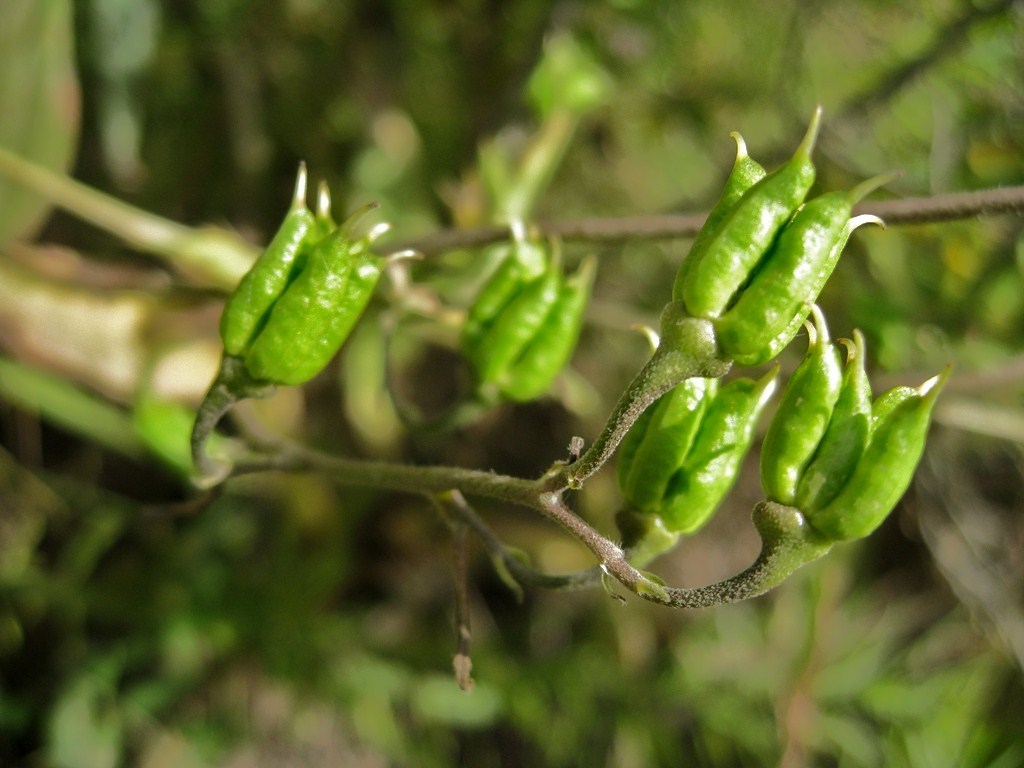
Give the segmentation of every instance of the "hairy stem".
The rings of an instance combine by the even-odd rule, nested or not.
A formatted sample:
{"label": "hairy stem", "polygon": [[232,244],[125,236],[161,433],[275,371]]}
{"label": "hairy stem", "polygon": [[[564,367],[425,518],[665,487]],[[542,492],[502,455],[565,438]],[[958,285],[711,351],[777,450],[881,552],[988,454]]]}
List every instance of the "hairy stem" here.
{"label": "hairy stem", "polygon": [[231,467],[210,457],[206,450],[206,444],[219,422],[230,409],[242,399],[266,397],[273,393],[275,389],[273,385],[253,379],[248,373],[241,358],[225,355],[222,359],[221,366],[214,381],[199,407],[190,440],[193,463],[198,471],[204,484],[211,485],[223,480],[229,472]]}
{"label": "hairy stem", "polygon": [[567,487],[577,489],[609,460],[628,431],[644,411],[662,395],[687,378],[698,376],[720,377],[729,370],[731,363],[720,359],[713,331],[709,321],[686,317],[679,305],[673,302],[668,305],[662,316],[661,343],[656,351],[627,387],[617,403],[600,434],[588,450],[574,463],[559,469],[545,478],[545,487],[553,492]]}
{"label": "hairy stem", "polygon": [[340,483],[347,485],[422,494],[436,494],[458,489],[464,493],[540,509],[535,481],[516,478],[487,471],[445,466],[416,466],[376,461],[367,461],[337,457],[303,448],[296,445],[291,445],[273,454],[252,456],[236,463],[231,475],[239,475],[271,470],[286,471],[323,471]]}
{"label": "hairy stem", "polygon": [[[722,376],[731,364],[720,359],[714,334],[708,321],[687,317],[678,302],[669,303],[662,315],[660,346],[627,388],[596,442],[574,464],[557,466],[537,480],[531,481],[479,470],[439,466],[424,467],[341,458],[312,451],[296,444],[282,443],[271,453],[253,456],[224,468],[206,456],[205,443],[222,416],[242,398],[263,396],[274,389],[248,376],[242,359],[225,355],[217,378],[199,410],[192,437],[193,462],[204,475],[240,474],[269,470],[325,472],[343,484],[426,495],[454,513],[456,534],[463,537],[466,526],[473,528],[507,571],[533,575],[518,565],[477,518],[461,494],[477,495],[536,509],[563,528],[595,554],[600,570],[645,599],[672,607],[706,607],[756,596],[770,589],[803,564],[823,555],[831,545],[811,533],[800,511],[765,502],[755,509],[754,520],[765,544],[756,562],[741,574],[718,583],[697,589],[668,588],[630,563],[625,549],[596,530],[569,508],[562,497],[567,488],[576,488],[605,464],[633,422],[662,394],[689,376]],[[457,653],[459,679],[469,684],[468,656]],[[554,577],[554,585],[563,586],[591,578],[587,576]]]}
{"label": "hairy stem", "polygon": [[[803,515],[796,509],[769,502],[761,502],[754,508],[753,519],[762,539],[762,550],[754,563],[741,573],[719,582],[699,588],[668,587],[657,584],[627,561],[622,550],[602,537],[577,518],[573,522],[568,516],[576,517],[556,498],[549,498],[551,515],[591,548],[601,561],[601,568],[636,594],[649,601],[676,608],[705,608],[744,600],[763,594],[777,585],[803,565],[821,557],[829,551],[831,544],[810,530]],[[579,530],[581,526],[590,530]]]}
{"label": "hairy stem", "polygon": [[[484,471],[442,466],[421,467],[333,457],[292,445],[274,454],[235,463],[233,475],[266,470],[326,472],[341,484],[427,495],[457,517],[457,524],[474,530],[496,562],[500,562],[519,583],[546,588],[578,588],[599,582],[601,573],[608,574],[640,597],[669,607],[686,608],[708,607],[753,598],[771,589],[803,565],[824,555],[832,545],[812,531],[799,510],[764,501],[754,509],[753,519],[763,541],[762,551],[755,562],[741,573],[717,583],[697,588],[667,587],[629,562],[629,552],[601,534],[567,506],[560,491],[545,490],[546,480],[529,481]],[[463,498],[462,493],[509,502],[538,510],[586,546],[596,557],[600,568],[562,576],[543,575],[522,563],[500,543]]]}
{"label": "hairy stem", "polygon": [[517,599],[522,600],[522,586],[558,590],[568,590],[594,587],[600,584],[603,572],[598,566],[572,573],[562,574],[548,574],[532,568],[506,546],[477,513],[460,492],[454,491],[443,497],[442,501],[448,514],[454,515],[477,536],[490,557],[500,577],[516,595]]}

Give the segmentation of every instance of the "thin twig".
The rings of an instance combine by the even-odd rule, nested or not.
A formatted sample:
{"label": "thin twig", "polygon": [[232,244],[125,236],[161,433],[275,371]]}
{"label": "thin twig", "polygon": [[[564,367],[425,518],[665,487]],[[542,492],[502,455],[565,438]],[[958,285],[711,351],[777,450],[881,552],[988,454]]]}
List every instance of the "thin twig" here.
{"label": "thin twig", "polygon": [[[855,207],[854,214],[875,214],[891,225],[916,224],[967,219],[977,216],[1004,213],[1024,213],[1024,185],[893,200],[864,202]],[[541,220],[532,225],[531,234],[540,237],[557,237],[567,241],[594,243],[613,243],[640,239],[653,240],[691,237],[698,232],[706,217],[706,213],[693,213],[557,220]],[[386,245],[386,251],[411,249],[430,257],[455,249],[479,247],[510,239],[510,228],[501,226],[485,226],[472,228],[441,230],[421,237]]]}
{"label": "thin twig", "polygon": [[464,691],[468,692],[472,690],[475,684],[472,678],[471,641],[471,632],[468,587],[468,544],[465,524],[455,521],[453,525],[453,540],[455,556],[455,592],[457,635],[456,653],[453,660],[453,668],[458,686]]}
{"label": "thin twig", "polygon": [[445,498],[448,509],[473,531],[484,547],[502,578],[513,591],[517,598],[522,599],[521,586],[557,590],[570,590],[594,587],[600,584],[602,572],[599,566],[567,574],[548,574],[535,569],[528,565],[506,546],[473,508],[460,492],[454,491]]}

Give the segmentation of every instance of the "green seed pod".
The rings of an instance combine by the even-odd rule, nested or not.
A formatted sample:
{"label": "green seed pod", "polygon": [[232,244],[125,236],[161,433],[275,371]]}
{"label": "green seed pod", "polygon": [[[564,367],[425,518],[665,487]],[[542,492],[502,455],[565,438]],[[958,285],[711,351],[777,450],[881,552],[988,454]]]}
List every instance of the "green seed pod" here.
{"label": "green seed pod", "polygon": [[734,139],[737,145],[737,152],[733,167],[725,183],[721,196],[713,207],[695,239],[687,256],[676,275],[673,287],[673,300],[683,300],[683,289],[690,267],[698,260],[721,229],[728,216],[744,194],[756,183],[766,176],[766,170],[748,155],[745,142],[739,132],[733,132],[729,135]]}
{"label": "green seed pod", "polygon": [[897,396],[878,398],[882,407],[868,445],[849,480],[832,501],[820,509],[806,514],[811,526],[821,534],[835,541],[844,541],[867,536],[879,526],[905,492],[922,455],[932,410],[939,392],[949,373],[949,369],[914,390],[909,398],[903,391]]}
{"label": "green seed pod", "polygon": [[694,533],[708,521],[734,483],[753,439],[756,424],[763,407],[773,393],[778,367],[757,381],[737,379],[722,387],[708,406],[691,449],[683,464],[670,481],[659,513],[667,530],[684,534]]}
{"label": "green seed pod", "polygon": [[811,155],[820,124],[821,112],[820,106],[815,112],[804,138],[791,159],[781,167],[759,181],[743,195],[708,242],[706,247],[687,269],[681,281],[681,295],[689,313],[695,317],[715,318],[726,310],[735,294],[747,281],[751,273],[771,246],[778,232],[802,202],[814,181],[815,173]]}
{"label": "green seed pod", "polygon": [[302,247],[306,244],[314,228],[314,217],[305,204],[307,177],[305,165],[300,163],[291,208],[271,242],[229,297],[221,318],[220,331],[226,353],[235,356],[243,355],[258,334],[274,303],[284,292],[297,271],[297,262]]}
{"label": "green seed pod", "polygon": [[907,401],[912,400],[918,396],[918,388],[903,385],[895,387],[885,392],[876,399],[872,406],[872,431],[888,417],[889,413]]}
{"label": "green seed pod", "polygon": [[789,506],[795,503],[798,484],[828,426],[832,411],[840,392],[843,377],[842,368],[836,346],[829,341],[828,330],[821,312],[814,308],[814,326],[808,326],[809,342],[807,354],[790,378],[762,445],[760,465],[762,487],[768,499]]}
{"label": "green seed pod", "polygon": [[[803,326],[811,310],[812,301],[797,309],[796,313],[784,328],[762,346],[760,352],[744,357],[744,359],[734,358],[734,361],[744,365],[755,365],[774,359],[792,340]],[[860,226],[867,223],[874,223],[884,227],[882,220],[872,215],[867,214],[851,218],[833,249],[833,254],[829,257],[833,264],[837,261],[849,238],[853,231]]]}
{"label": "green seed pod", "polygon": [[542,246],[526,241],[522,232],[517,230],[515,240],[506,259],[487,282],[467,315],[461,336],[463,353],[473,369],[480,394],[485,401],[498,396],[515,401],[527,401],[544,393],[571,355],[579,335],[597,266],[593,258],[585,259],[576,274],[566,280],[562,273],[557,252],[550,258]]}
{"label": "green seed pod", "polygon": [[468,356],[473,356],[476,349],[486,340],[485,331],[523,284],[524,278],[521,267],[514,256],[507,256],[491,276],[468,311],[461,333],[461,343]]}
{"label": "green seed pod", "polygon": [[849,219],[853,205],[879,186],[892,178],[890,173],[864,182],[848,192],[828,193],[806,202],[782,229],[766,256],[732,306],[715,322],[720,346],[724,354],[744,365],[759,365],[771,359],[781,337],[797,330],[793,328],[795,317],[806,317],[808,306],[816,300],[832,272],[853,229],[867,221],[880,222],[874,215]]}
{"label": "green seed pod", "polygon": [[811,462],[804,471],[799,481],[796,497],[796,506],[806,514],[816,511],[830,502],[845,485],[861,457],[870,438],[872,417],[872,393],[864,366],[865,356],[863,335],[855,330],[853,343],[843,339],[847,347],[847,358],[841,390],[832,412],[827,429]]}
{"label": "green seed pod", "polygon": [[560,290],[558,297],[540,328],[499,383],[501,393],[510,400],[521,402],[529,401],[543,394],[571,357],[580,333],[596,270],[596,260],[592,257],[584,260],[577,272],[567,280]]}
{"label": "green seed pod", "polygon": [[518,291],[487,328],[476,346],[465,350],[481,384],[498,381],[511,366],[539,331],[558,299],[561,286],[560,273],[553,268]]}
{"label": "green seed pod", "polygon": [[639,511],[657,511],[662,503],[670,480],[683,464],[691,448],[708,406],[717,391],[717,380],[697,377],[685,380],[660,398],[646,410],[630,430],[620,446],[617,470],[617,479],[620,491],[628,504]]}
{"label": "green seed pod", "polygon": [[359,240],[352,240],[352,231],[360,218],[373,206],[366,206],[351,217],[339,228],[312,248],[305,266],[273,306],[266,324],[251,346],[245,358],[246,369],[257,379],[288,385],[303,384],[321,371],[336,353],[369,302],[381,272],[383,260],[369,251],[372,240],[382,231],[378,228]]}
{"label": "green seed pod", "polygon": [[500,251],[504,253],[501,263],[484,285],[468,312],[462,331],[463,346],[469,348],[478,345],[485,336],[486,329],[503,310],[525,283],[541,276],[546,268],[547,259],[542,249],[535,244],[520,239],[511,244],[499,246]]}
{"label": "green seed pod", "polygon": [[637,566],[641,566],[675,546],[681,536],[678,532],[668,531],[659,515],[646,513],[627,507],[616,514],[616,525],[619,531],[623,546],[629,550],[628,556],[631,563]]}

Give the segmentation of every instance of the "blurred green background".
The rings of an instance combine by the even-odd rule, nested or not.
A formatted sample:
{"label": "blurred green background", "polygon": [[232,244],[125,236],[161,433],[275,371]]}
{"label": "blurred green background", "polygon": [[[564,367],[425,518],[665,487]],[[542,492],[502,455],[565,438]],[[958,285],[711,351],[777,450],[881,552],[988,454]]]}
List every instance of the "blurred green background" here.
{"label": "blurred green background", "polygon": [[[602,592],[528,594],[519,605],[474,547],[470,583],[476,690],[461,693],[450,670],[454,642],[451,534],[421,499],[340,488],[328,477],[271,475],[238,479],[214,496],[191,490],[181,473],[180,443],[160,446],[139,416],[180,418],[146,404],[196,404],[215,364],[219,286],[135,249],[8,183],[0,181],[0,765],[21,767],[378,766],[1024,766],[1024,220],[1012,215],[857,233],[821,301],[837,336],[864,329],[876,387],[919,382],[952,360],[955,364],[915,486],[876,535],[836,551],[762,599],[702,612],[675,612],[632,599],[622,606]],[[552,35],[571,35],[611,76],[606,103],[585,116],[535,214],[544,219],[706,210],[733,159],[729,130],[741,131],[755,157],[772,166],[790,151],[817,102],[826,107],[817,186],[834,190],[892,168],[904,172],[881,196],[917,196],[1024,183],[1024,6],[1019,2],[729,2],[426,0],[4,0],[0,19],[0,146],[170,220],[230,228],[252,243],[266,242],[284,213],[299,159],[334,190],[337,212],[375,198],[400,239],[489,221],[476,155],[484,142],[514,153],[537,128],[523,89]],[[268,427],[338,453],[477,467],[531,477],[562,456],[572,434],[592,436],[646,351],[630,324],[655,321],[688,240],[565,246],[567,261],[598,253],[599,277],[582,344],[551,399],[499,410],[450,435],[406,432],[382,392],[380,318],[387,290],[333,367],[301,391],[284,391],[256,411]],[[758,550],[748,511],[759,498],[755,454],[729,502],[709,527],[654,566],[673,585],[706,584],[746,567]],[[438,408],[461,392],[466,378],[450,348],[451,328],[423,317],[405,323],[395,342],[396,390],[423,408]],[[534,514],[487,504],[480,509],[506,540],[554,571],[590,566],[587,553]],[[479,252],[455,251],[414,266],[416,279],[459,307]],[[579,510],[609,534],[618,499],[608,471],[580,494]],[[802,352],[800,340],[782,359],[789,371]]]}

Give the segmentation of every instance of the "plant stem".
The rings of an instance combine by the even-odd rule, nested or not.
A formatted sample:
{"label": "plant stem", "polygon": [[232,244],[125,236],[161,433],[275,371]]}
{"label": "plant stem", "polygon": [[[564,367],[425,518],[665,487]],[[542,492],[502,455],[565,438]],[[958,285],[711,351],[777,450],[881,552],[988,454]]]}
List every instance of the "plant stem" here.
{"label": "plant stem", "polygon": [[255,380],[248,374],[242,358],[226,355],[222,359],[221,366],[214,381],[199,407],[190,440],[193,463],[200,474],[200,482],[206,485],[212,485],[226,478],[232,467],[222,462],[211,459],[206,452],[206,443],[225,414],[242,399],[267,397],[275,391],[275,387],[268,383]]}
{"label": "plant stem", "polygon": [[[440,500],[468,527],[478,534],[492,556],[497,555],[517,581],[532,586],[561,589],[591,586],[599,581],[601,572],[607,573],[640,597],[669,607],[688,608],[709,607],[756,597],[777,585],[801,566],[824,555],[832,545],[812,532],[798,510],[764,501],[755,508],[753,518],[765,544],[755,563],[738,575],[700,588],[675,588],[662,585],[628,562],[628,553],[570,510],[562,498],[562,493],[543,490],[544,481],[533,482],[482,471],[451,467],[421,467],[338,458],[295,447],[272,456],[258,457],[235,465],[233,475],[269,470],[296,471],[316,470],[326,472],[342,484],[428,495]],[[519,504],[542,512],[584,544],[598,558],[600,568],[561,576],[545,575],[526,567],[504,548],[454,489],[470,494]]]}
{"label": "plant stem", "polygon": [[510,221],[523,221],[527,219],[541,193],[549,184],[567,150],[579,121],[578,117],[566,109],[555,109],[544,120],[519,163],[518,174],[505,202],[503,212]]}
{"label": "plant stem", "polygon": [[274,454],[253,456],[235,463],[232,476],[270,470],[287,471],[319,470],[327,473],[338,482],[347,485],[422,494],[437,494],[459,488],[464,493],[540,509],[535,482],[481,470],[442,466],[418,466],[340,458],[293,445]]}
{"label": "plant stem", "polygon": [[[967,219],[982,215],[1024,212],[1024,185],[895,200],[862,202],[855,207],[854,215],[871,214],[883,218],[888,225],[916,224]],[[641,239],[666,239],[691,237],[697,233],[706,218],[706,213],[647,215],[608,218],[585,218],[561,220],[541,220],[530,224],[531,233],[538,237],[557,237],[567,241],[594,243],[610,243]],[[430,257],[459,248],[478,247],[509,239],[511,235],[508,226],[486,226],[472,228],[440,230],[422,237],[385,246],[388,252],[411,249]]]}
{"label": "plant stem", "polygon": [[472,642],[468,586],[468,543],[465,524],[457,521],[453,523],[453,541],[455,553],[455,591],[457,634],[456,653],[452,662],[457,684],[462,691],[471,691],[475,684],[472,678],[471,643]]}
{"label": "plant stem", "polygon": [[[621,439],[644,410],[666,391],[689,376],[723,376],[732,363],[720,360],[713,330],[709,321],[686,317],[679,302],[671,302],[662,314],[660,346],[627,388],[596,442],[573,465],[557,465],[535,482],[479,470],[439,466],[424,467],[332,457],[294,444],[282,444],[275,452],[237,462],[233,469],[214,462],[205,454],[205,442],[223,416],[240,398],[264,396],[274,388],[249,377],[241,358],[224,356],[218,376],[200,407],[192,437],[193,460],[203,475],[219,480],[229,472],[236,475],[265,470],[301,471],[314,470],[325,472],[342,484],[426,495],[456,514],[456,529],[460,536],[466,526],[482,532],[483,526],[461,494],[477,495],[533,508],[561,526],[596,555],[600,569],[646,600],[674,607],[706,607],[756,596],[776,585],[798,567],[824,554],[831,545],[812,533],[798,510],[766,502],[758,505],[753,516],[765,546],[755,563],[741,574],[709,586],[693,589],[667,588],[631,564],[624,549],[604,536],[569,508],[561,496],[567,488],[578,488],[610,458]],[[510,571],[524,571],[488,532],[480,538]],[[591,578],[587,576],[553,577],[558,587]],[[461,669],[468,681],[468,657],[458,656]]]}
{"label": "plant stem", "polygon": [[776,586],[800,567],[826,554],[831,549],[831,542],[824,540],[810,530],[802,514],[797,509],[763,501],[754,508],[753,520],[762,538],[762,550],[754,563],[741,573],[719,582],[699,588],[666,587],[657,584],[627,561],[621,549],[601,536],[567,509],[556,494],[550,494],[547,500],[551,518],[557,520],[588,546],[601,560],[601,568],[636,594],[649,601],[676,608],[704,608],[740,601],[761,595]]}
{"label": "plant stem", "polygon": [[203,280],[206,284],[225,289],[231,289],[249,268],[259,251],[230,231],[214,227],[190,228],[135,207],[66,176],[35,165],[0,147],[0,174],[39,194],[55,205],[92,224],[115,235],[136,248],[165,258],[172,265]]}
{"label": "plant stem", "polygon": [[545,489],[556,491],[567,487],[577,489],[609,460],[623,438],[642,413],[663,394],[687,378],[697,376],[720,377],[729,370],[731,363],[719,359],[713,328],[708,321],[686,317],[676,302],[668,304],[662,316],[661,342],[657,350],[629,384],[617,403],[600,434],[592,445],[576,462],[548,475],[545,479]]}
{"label": "plant stem", "polygon": [[567,574],[548,574],[534,569],[502,543],[500,539],[478,514],[459,491],[453,491],[438,499],[448,514],[458,517],[461,522],[477,536],[490,557],[499,576],[513,592],[519,602],[523,599],[522,586],[558,590],[568,590],[594,587],[600,583],[603,572],[598,566]]}

